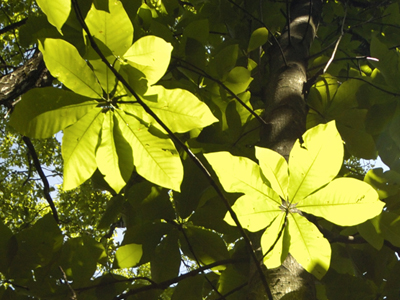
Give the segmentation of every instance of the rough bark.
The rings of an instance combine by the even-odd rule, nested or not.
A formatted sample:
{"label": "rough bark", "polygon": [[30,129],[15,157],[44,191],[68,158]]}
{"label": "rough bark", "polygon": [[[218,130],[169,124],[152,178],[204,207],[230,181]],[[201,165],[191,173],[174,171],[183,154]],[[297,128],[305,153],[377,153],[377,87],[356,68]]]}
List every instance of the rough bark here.
{"label": "rough bark", "polygon": [[8,109],[12,109],[17,98],[25,93],[32,88],[48,86],[52,84],[53,78],[45,66],[42,55],[39,51],[23,65],[15,70],[11,73],[0,77],[0,105],[5,105]]}
{"label": "rough bark", "polygon": [[[270,77],[265,96],[266,106],[265,120],[269,124],[262,130],[261,144],[279,153],[287,159],[295,141],[304,133],[307,110],[305,104],[303,87],[307,79],[306,71],[307,65],[307,59],[312,42],[315,38],[322,7],[322,0],[293,0],[290,8],[289,25],[284,30],[279,40],[280,47],[275,44],[270,51]],[[265,271],[266,275],[274,300],[282,299],[287,300],[309,300],[316,299],[314,277],[303,269],[290,254],[280,268]],[[249,300],[268,299],[255,271],[249,282]]]}

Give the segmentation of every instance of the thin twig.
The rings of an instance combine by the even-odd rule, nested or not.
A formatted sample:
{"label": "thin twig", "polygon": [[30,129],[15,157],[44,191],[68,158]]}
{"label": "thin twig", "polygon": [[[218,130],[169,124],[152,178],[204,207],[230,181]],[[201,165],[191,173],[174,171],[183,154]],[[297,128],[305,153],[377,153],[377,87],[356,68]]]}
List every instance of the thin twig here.
{"label": "thin twig", "polygon": [[[195,253],[195,252],[192,246],[189,241],[188,237],[186,233],[180,225],[179,229],[182,233],[186,242],[188,245],[189,250],[193,256],[199,268],[201,265],[200,261]],[[221,294],[215,286],[207,276],[208,275],[204,274],[204,277],[208,283],[209,283],[212,288],[220,297],[220,299],[222,299],[226,300],[225,296]]]}
{"label": "thin twig", "polygon": [[24,136],[22,138],[26,145],[33,160],[34,165],[42,181],[44,186],[43,190],[44,196],[48,203],[52,211],[53,216],[58,225],[59,219],[57,211],[52,198],[50,194],[50,187],[47,178],[44,173],[39,160],[35,149],[31,141],[28,137]]}
{"label": "thin twig", "polygon": [[76,0],[72,0],[72,3],[79,22],[86,33],[92,47],[99,56],[103,62],[136,99],[137,101],[142,107],[168,134],[188,155],[190,158],[206,177],[211,186],[212,186],[223,201],[226,207],[244,239],[247,247],[248,247],[252,259],[256,265],[266,292],[270,300],[273,300],[272,294],[260,264],[259,263],[249,238],[240,223],[236,214],[231,207],[227,199],[220,188],[207,169],[193,152],[172,132],[139,96],[128,83],[108,61],[97,45],[87,26],[79,8],[78,1]]}
{"label": "thin twig", "polygon": [[232,264],[238,262],[243,262],[243,260],[226,259],[209,264],[179,276],[169,280],[164,281],[159,283],[155,283],[131,290],[121,295],[114,297],[114,300],[120,300],[125,299],[129,296],[133,295],[150,290],[159,289],[163,290],[174,284],[179,283],[179,282],[188,278],[193,277],[205,271],[215,267],[228,264]]}
{"label": "thin twig", "polygon": [[289,0],[286,0],[286,15],[287,23],[288,39],[288,46],[291,46],[291,28],[290,23],[291,25],[290,9],[290,5]]}
{"label": "thin twig", "polygon": [[251,108],[245,103],[230,89],[222,82],[219,80],[214,78],[203,70],[188,62],[179,58],[173,57],[175,59],[180,62],[183,62],[191,67],[191,68],[186,67],[181,65],[181,67],[186,68],[186,69],[213,81],[222,87],[235,99],[251,114],[261,123],[265,125],[267,125],[266,121],[260,116]]}
{"label": "thin twig", "polygon": [[[255,17],[250,13],[237,4],[232,0],[228,0],[228,2],[229,2],[238,8],[247,15],[258,22],[267,29],[270,34],[271,32],[271,31],[267,25],[261,20]],[[274,41],[278,47],[280,51],[282,58],[285,64],[285,66],[288,66],[288,64],[282,48],[279,42],[273,33],[271,35]]]}
{"label": "thin twig", "polygon": [[66,274],[61,266],[59,266],[59,268],[63,276],[63,279],[65,283],[71,292],[72,296],[71,297],[72,300],[77,300],[77,298],[76,294],[74,290],[69,283]]}
{"label": "thin twig", "polygon": [[326,72],[333,60],[337,51],[339,44],[344,34],[344,26],[346,18],[347,12],[347,3],[346,1],[344,15],[341,27],[341,33],[336,43],[333,51],[331,56],[322,72],[324,75]]}

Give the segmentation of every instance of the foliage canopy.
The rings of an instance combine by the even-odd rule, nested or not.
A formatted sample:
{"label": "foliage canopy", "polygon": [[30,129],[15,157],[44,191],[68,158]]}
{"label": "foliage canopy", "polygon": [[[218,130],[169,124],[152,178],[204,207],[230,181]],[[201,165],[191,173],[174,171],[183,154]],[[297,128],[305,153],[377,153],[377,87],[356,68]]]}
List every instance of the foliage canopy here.
{"label": "foliage canopy", "polygon": [[[0,173],[0,299],[261,299],[251,295],[258,288],[253,279],[257,275],[270,287],[261,286],[262,299],[270,298],[275,282],[253,262],[258,259],[272,272],[293,257],[304,270],[294,276],[311,278],[314,299],[398,299],[400,287],[398,253],[400,249],[400,118],[399,61],[400,2],[295,0],[291,1],[179,0],[51,0],[24,1],[6,0],[1,3],[0,30],[2,73],[0,80],[0,103],[5,117],[2,121]],[[292,53],[295,43],[309,46],[302,60],[307,67],[306,81],[300,81],[306,129],[294,114],[286,118],[300,129],[288,151],[267,149],[265,139],[276,125],[285,133],[284,119],[275,124],[269,117],[294,107],[294,102],[276,103],[280,92],[273,84],[281,71],[293,67],[296,55]],[[300,5],[310,5],[304,17],[304,36],[297,36],[296,18]],[[360,167],[360,159],[376,159],[379,155],[389,170]],[[319,27],[317,37],[309,39],[306,34],[311,26]],[[115,241],[115,230],[118,226],[125,229],[122,241]],[[282,84],[294,90],[297,83],[288,80]],[[41,72],[34,62],[42,60]],[[279,60],[285,68],[274,68]]]}

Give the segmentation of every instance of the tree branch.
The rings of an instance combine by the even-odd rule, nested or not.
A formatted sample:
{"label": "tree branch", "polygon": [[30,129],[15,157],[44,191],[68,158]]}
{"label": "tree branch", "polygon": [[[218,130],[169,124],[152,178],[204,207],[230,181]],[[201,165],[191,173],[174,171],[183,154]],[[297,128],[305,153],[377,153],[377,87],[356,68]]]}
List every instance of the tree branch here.
{"label": "tree branch", "polygon": [[92,47],[99,56],[103,62],[136,99],[145,111],[148,114],[166,131],[173,141],[174,141],[187,153],[189,157],[201,171],[203,174],[222,200],[244,239],[245,243],[249,250],[252,259],[257,267],[257,271],[261,277],[262,283],[269,299],[272,300],[272,295],[268,284],[263,272],[261,265],[260,265],[250,240],[244,229],[241,225],[238,218],[221,189],[213,178],[208,170],[194,153],[174,134],[138,95],[129,84],[107,60],[96,43],[87,26],[79,8],[78,0],[72,0],[72,3],[79,22],[86,33]]}
{"label": "tree branch", "polygon": [[33,160],[34,165],[42,181],[44,186],[43,190],[44,196],[48,203],[52,211],[53,216],[56,222],[59,223],[59,217],[52,198],[50,194],[50,188],[49,183],[42,169],[41,165],[34,147],[31,141],[28,137],[24,136],[22,138],[26,145]]}
{"label": "tree branch", "polygon": [[17,22],[11,24],[1,29],[0,30],[0,35],[1,35],[7,32],[15,29],[23,25],[27,22],[28,18],[25,18]]}
{"label": "tree branch", "polygon": [[243,260],[235,259],[236,260],[230,259],[219,261],[206,265],[175,278],[158,283],[154,283],[149,285],[143,286],[139,288],[131,290],[124,294],[114,297],[114,300],[120,300],[125,299],[130,296],[143,292],[155,289],[159,289],[163,290],[167,288],[173,284],[175,284],[183,280],[197,275],[200,273],[210,269],[217,266],[235,263]]}

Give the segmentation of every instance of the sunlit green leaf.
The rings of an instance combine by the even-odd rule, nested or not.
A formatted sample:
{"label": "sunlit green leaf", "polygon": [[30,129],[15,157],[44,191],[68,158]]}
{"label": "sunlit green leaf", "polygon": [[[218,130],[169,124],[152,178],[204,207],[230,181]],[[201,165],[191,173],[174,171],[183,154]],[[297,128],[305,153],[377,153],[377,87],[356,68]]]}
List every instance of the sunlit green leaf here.
{"label": "sunlit green leaf", "polygon": [[263,174],[267,180],[267,184],[283,199],[287,199],[288,177],[288,166],[286,160],[281,155],[276,152],[266,148],[256,147],[256,156],[259,161],[259,164]]}
{"label": "sunlit green leaf", "polygon": [[131,243],[123,246],[120,246],[117,250],[115,255],[118,263],[119,268],[128,268],[133,267],[138,264],[142,255],[142,245],[136,244]]}
{"label": "sunlit green leaf", "polygon": [[258,197],[264,197],[271,201],[271,205],[281,204],[278,195],[272,190],[265,185],[260,177],[260,168],[256,163],[246,158],[233,156],[228,152],[217,152],[215,153],[208,153],[204,155],[217,174],[220,181],[225,190],[233,193],[237,192]]}
{"label": "sunlit green leaf", "polygon": [[78,186],[91,177],[97,166],[95,153],[104,117],[104,115],[101,111],[101,109],[93,109],[73,125],[64,130],[62,153],[64,161],[64,181],[63,186],[65,190],[73,189]]}
{"label": "sunlit green leaf", "polygon": [[149,132],[147,127],[140,122],[135,118],[126,114],[121,111],[114,111],[118,121],[118,125],[125,139],[131,146],[133,150],[133,159],[137,172],[146,179],[161,186],[178,191],[180,190],[180,185],[183,179],[183,167],[174,145],[170,139],[166,138],[161,138],[153,135]]}
{"label": "sunlit green leaf", "polygon": [[123,55],[130,46],[131,46],[133,38],[133,26],[122,4],[123,2],[110,0],[108,5],[109,11],[97,10],[94,4],[93,4],[86,17],[85,21],[91,33],[94,37],[102,42],[117,56]]}
{"label": "sunlit green leaf", "polygon": [[74,123],[91,109],[94,108],[97,102],[66,90],[58,89],[47,87],[48,88],[34,89],[24,94],[23,99],[16,107],[11,117],[10,124],[22,134],[32,138],[47,138],[52,136],[59,131]]}
{"label": "sunlit green leaf", "polygon": [[[176,89],[170,90],[160,86],[152,86],[147,92],[144,99],[149,99],[145,102],[152,110],[171,131],[176,132],[186,132],[196,128],[203,128],[219,120],[213,116],[213,115],[208,107],[195,96],[191,93],[182,89]],[[139,106],[125,105],[121,105],[126,111],[130,111],[137,116],[149,123],[151,123],[159,129],[163,130],[161,126],[157,123]]]}
{"label": "sunlit green leaf", "polygon": [[44,43],[39,43],[39,50],[43,53],[43,57],[47,67],[53,76],[57,78],[70,89],[76,93],[91,98],[98,99],[102,97],[102,89],[93,72],[79,54],[76,48],[66,41],[59,39],[45,39]]}
{"label": "sunlit green leaf", "polygon": [[37,3],[42,10],[46,15],[48,19],[49,23],[56,27],[61,34],[61,29],[66,21],[70,13],[71,9],[71,0],[37,0]]}
{"label": "sunlit green leaf", "polygon": [[[262,229],[269,225],[270,223],[281,211],[278,206],[275,202],[271,201],[261,194],[257,197],[256,195],[248,196],[250,195],[244,195],[239,198],[232,207],[236,214],[242,226],[247,229],[254,232]],[[224,220],[230,225],[234,226],[236,225],[231,217],[230,213],[228,211]]]}
{"label": "sunlit green leaf", "polygon": [[265,27],[261,27],[261,28],[256,29],[251,35],[247,51],[250,52],[256,49],[265,44],[268,40],[268,31]]}
{"label": "sunlit green leaf", "polygon": [[331,250],[329,242],[326,240],[316,226],[303,217],[298,214],[288,214],[288,229],[290,237],[290,246],[289,251],[293,256],[297,262],[301,264],[304,269],[313,274],[316,278],[321,279],[325,274],[329,268],[331,256]]}
{"label": "sunlit green leaf", "polygon": [[[263,250],[264,257],[264,261],[265,265],[269,268],[275,268],[280,266],[286,257],[287,255],[288,248],[285,242],[287,238],[285,240],[285,235],[288,236],[288,234],[284,232],[287,229],[282,227],[286,227],[285,222],[286,216],[282,211],[269,225],[263,234],[261,238],[261,246]],[[270,252],[267,254],[268,250]],[[281,236],[278,235],[281,234]]]}
{"label": "sunlit green leaf", "polygon": [[297,207],[301,210],[324,218],[336,224],[344,226],[350,226],[362,223],[372,218],[381,213],[385,204],[379,200],[377,192],[369,185],[362,181],[351,178],[340,178],[334,180],[325,187],[307,197],[299,203]]}
{"label": "sunlit green leaf", "polygon": [[97,149],[96,154],[96,160],[98,168],[105,177],[104,178],[109,185],[114,189],[116,193],[119,193],[122,188],[126,185],[126,183],[121,175],[119,167],[119,159],[116,148],[117,147],[113,132],[114,126],[114,114],[110,110],[105,113],[104,120],[102,125],[101,134],[101,141]]}
{"label": "sunlit green leaf", "polygon": [[338,173],[341,167],[343,159],[343,144],[334,122],[319,125],[307,131],[303,136],[303,142],[297,140],[290,153],[289,162],[289,171],[290,175],[288,192],[290,200],[296,203],[309,194],[332,180]]}
{"label": "sunlit green leaf", "polygon": [[153,36],[145,36],[136,41],[126,52],[123,57],[129,64],[145,74],[149,85],[153,85],[154,83],[158,82],[165,73],[169,64],[171,56],[172,46],[159,37]]}

